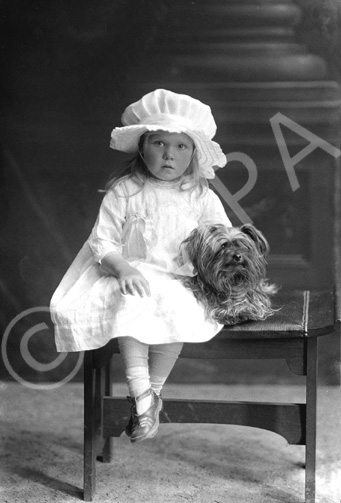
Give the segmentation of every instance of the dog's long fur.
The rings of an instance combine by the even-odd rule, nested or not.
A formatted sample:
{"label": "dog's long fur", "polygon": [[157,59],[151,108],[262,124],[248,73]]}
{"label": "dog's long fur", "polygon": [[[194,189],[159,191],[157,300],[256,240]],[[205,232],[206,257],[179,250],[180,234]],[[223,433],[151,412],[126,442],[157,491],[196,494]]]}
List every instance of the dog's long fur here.
{"label": "dog's long fur", "polygon": [[273,314],[270,298],[277,290],[276,286],[267,282],[266,277],[266,260],[269,250],[269,245],[262,233],[249,223],[239,227],[227,227],[221,224],[210,225],[206,224],[195,229],[181,245],[179,259],[182,264],[189,261],[193,264],[195,277],[183,276],[179,278],[185,286],[191,289],[196,298],[205,305],[207,317],[226,325],[236,324],[249,320],[263,320]]}

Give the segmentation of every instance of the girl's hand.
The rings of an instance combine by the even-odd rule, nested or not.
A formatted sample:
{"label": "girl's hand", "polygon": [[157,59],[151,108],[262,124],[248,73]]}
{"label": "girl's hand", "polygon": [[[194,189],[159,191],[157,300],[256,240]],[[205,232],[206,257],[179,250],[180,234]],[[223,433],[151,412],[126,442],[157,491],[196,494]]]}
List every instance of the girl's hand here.
{"label": "girl's hand", "polygon": [[128,265],[124,269],[117,274],[117,278],[121,293],[124,295],[131,294],[129,295],[134,295],[137,293],[142,297],[151,295],[149,284],[145,277],[136,269]]}
{"label": "girl's hand", "polygon": [[142,298],[146,293],[147,297],[151,295],[149,284],[145,277],[137,269],[133,267],[121,256],[115,253],[110,253],[102,259],[101,267],[102,267],[104,271],[108,272],[116,277],[118,281],[121,293],[125,295],[129,294],[134,296],[137,292]]}

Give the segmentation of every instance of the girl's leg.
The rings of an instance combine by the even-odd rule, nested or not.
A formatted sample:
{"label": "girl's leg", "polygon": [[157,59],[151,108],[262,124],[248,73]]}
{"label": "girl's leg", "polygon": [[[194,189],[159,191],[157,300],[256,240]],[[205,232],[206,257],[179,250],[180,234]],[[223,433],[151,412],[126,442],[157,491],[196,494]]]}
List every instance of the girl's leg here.
{"label": "girl's leg", "polygon": [[[124,366],[130,397],[135,398],[139,397],[151,388],[148,364],[148,352],[149,346],[131,337],[118,338],[118,342],[121,356]],[[136,403],[137,407],[137,413],[142,414],[151,406],[151,395],[149,394]]]}
{"label": "girl's leg", "polygon": [[178,358],[183,346],[183,343],[170,343],[172,344],[150,345],[149,348],[149,364],[150,384],[152,388],[157,395],[160,395],[163,386],[173,368],[175,363]]}
{"label": "girl's leg", "polygon": [[131,404],[131,417],[126,429],[126,433],[130,438],[132,442],[139,442],[149,438],[153,438],[157,434],[159,423],[159,416],[162,406],[162,402],[161,398],[157,396],[151,388],[148,367],[148,354],[149,346],[140,342],[133,338],[129,337],[125,337],[118,340],[121,355],[124,363],[127,381],[130,393],[129,400]]}

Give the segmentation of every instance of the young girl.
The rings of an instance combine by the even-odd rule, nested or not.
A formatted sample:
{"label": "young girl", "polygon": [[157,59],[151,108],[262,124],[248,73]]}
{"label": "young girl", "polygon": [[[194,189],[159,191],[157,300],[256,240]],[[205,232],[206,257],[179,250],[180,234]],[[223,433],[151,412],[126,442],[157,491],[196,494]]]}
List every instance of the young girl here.
{"label": "young girl", "polygon": [[182,275],[193,276],[191,264],[179,259],[179,245],[198,224],[213,222],[231,225],[219,199],[208,187],[207,180],[214,177],[214,168],[225,166],[226,159],[219,145],[211,140],[217,130],[210,107],[188,96],[158,89],[127,107],[122,116],[124,126],[113,129],[110,146],[114,149],[135,154],[124,173],[109,182],[96,222],[89,238],[67,272],[51,300],[51,313],[54,322],[57,350],[63,352],[90,350],[103,346],[112,338],[117,338],[124,365],[133,414],[125,431],[134,443],[152,437],[157,433],[162,405],[161,390],[179,355],[184,342],[200,342],[210,340],[223,326],[206,318],[204,308],[175,276]]}

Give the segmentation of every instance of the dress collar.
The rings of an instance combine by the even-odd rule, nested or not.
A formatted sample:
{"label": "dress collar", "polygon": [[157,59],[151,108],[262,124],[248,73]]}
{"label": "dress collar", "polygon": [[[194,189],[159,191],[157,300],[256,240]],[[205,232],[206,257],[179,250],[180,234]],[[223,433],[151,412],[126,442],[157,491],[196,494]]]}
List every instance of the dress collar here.
{"label": "dress collar", "polygon": [[180,184],[181,184],[181,180],[167,181],[160,180],[156,178],[150,177],[148,178],[147,179],[147,183],[153,186],[157,186],[161,188],[179,188]]}

